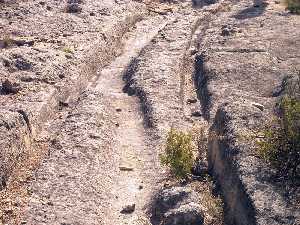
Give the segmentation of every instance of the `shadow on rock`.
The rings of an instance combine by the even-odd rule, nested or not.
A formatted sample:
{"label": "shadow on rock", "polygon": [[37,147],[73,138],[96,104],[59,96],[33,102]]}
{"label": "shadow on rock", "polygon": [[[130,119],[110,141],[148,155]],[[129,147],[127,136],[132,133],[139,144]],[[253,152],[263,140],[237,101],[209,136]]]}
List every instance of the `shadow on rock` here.
{"label": "shadow on rock", "polygon": [[210,119],[210,115],[211,99],[211,94],[208,89],[209,76],[210,76],[208,72],[204,67],[204,63],[205,59],[204,55],[201,54],[196,57],[194,67],[195,67],[194,82],[197,92],[197,96],[200,101],[201,105],[201,110],[205,119],[208,120]]}
{"label": "shadow on rock", "polygon": [[178,225],[182,224],[191,225],[199,225],[203,224],[204,220],[203,207],[199,203],[199,197],[197,193],[187,187],[170,187],[160,191],[153,197],[151,206],[150,210],[151,216],[151,223],[154,225]]}
{"label": "shadow on rock", "polygon": [[193,6],[195,8],[201,8],[208,5],[214,4],[218,2],[218,0],[192,0]]}
{"label": "shadow on rock", "polygon": [[252,6],[247,8],[243,10],[242,10],[232,17],[242,20],[247,19],[258,17],[262,15],[265,11],[265,10],[268,5],[268,3],[264,1],[258,0],[260,1],[257,1],[255,0],[253,5]]}

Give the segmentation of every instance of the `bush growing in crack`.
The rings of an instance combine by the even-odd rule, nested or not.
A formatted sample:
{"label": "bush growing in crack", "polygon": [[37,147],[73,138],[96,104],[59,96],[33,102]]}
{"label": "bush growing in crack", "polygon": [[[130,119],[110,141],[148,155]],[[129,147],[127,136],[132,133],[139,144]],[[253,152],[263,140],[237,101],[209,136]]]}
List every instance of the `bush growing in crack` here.
{"label": "bush growing in crack", "polygon": [[292,84],[287,84],[286,93],[281,99],[279,103],[279,115],[262,131],[264,138],[258,142],[259,147],[258,150],[259,155],[266,161],[270,163],[273,167],[277,169],[279,175],[297,182],[298,183],[300,179],[300,96],[299,98],[300,90],[300,71],[298,77]]}
{"label": "bush growing in crack", "polygon": [[192,141],[192,135],[185,133],[181,131],[177,131],[176,129],[172,128],[169,132],[167,137],[166,144],[164,151],[164,153],[160,155],[161,163],[167,166],[171,169],[172,174],[177,178],[187,178],[190,173],[191,175],[191,170],[194,163],[194,158],[193,154],[194,148]]}

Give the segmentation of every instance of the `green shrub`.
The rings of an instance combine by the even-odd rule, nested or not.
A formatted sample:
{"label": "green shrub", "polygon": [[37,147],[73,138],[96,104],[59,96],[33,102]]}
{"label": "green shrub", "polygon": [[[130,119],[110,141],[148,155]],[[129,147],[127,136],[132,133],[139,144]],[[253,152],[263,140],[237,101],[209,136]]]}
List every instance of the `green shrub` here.
{"label": "green shrub", "polygon": [[295,178],[299,176],[300,168],[300,100],[292,96],[286,95],[281,101],[279,106],[280,110],[280,116],[272,121],[270,125],[263,132],[264,136],[263,140],[258,143],[259,147],[258,151],[261,157],[267,161],[273,166],[278,169],[281,175],[286,176],[290,178]]}
{"label": "green shrub", "polygon": [[162,164],[167,166],[170,168],[173,175],[178,178],[186,178],[191,172],[192,167],[194,162],[193,152],[194,148],[192,140],[192,136],[181,131],[178,131],[173,128],[169,131],[164,152],[160,157]]}
{"label": "green shrub", "polygon": [[288,10],[289,10],[293,13],[300,14],[300,0],[285,0],[285,4],[286,4]]}

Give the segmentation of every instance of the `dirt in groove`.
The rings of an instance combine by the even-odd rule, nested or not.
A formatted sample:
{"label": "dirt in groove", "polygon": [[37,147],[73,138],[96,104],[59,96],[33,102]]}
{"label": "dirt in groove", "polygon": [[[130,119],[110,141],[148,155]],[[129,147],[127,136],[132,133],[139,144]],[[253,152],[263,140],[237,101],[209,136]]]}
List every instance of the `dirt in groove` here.
{"label": "dirt in groove", "polygon": [[[81,95],[79,104],[62,114],[61,126],[57,130],[58,134],[50,149],[50,156],[46,158],[37,171],[30,186],[31,195],[24,219],[27,224],[148,224],[147,205],[153,191],[159,187],[159,175],[163,170],[159,168],[156,149],[158,145],[152,145],[148,134],[143,125],[143,116],[140,111],[139,101],[137,97],[130,96],[122,91],[124,85],[123,74],[129,64],[152,39],[169,21],[159,16],[139,22],[134,29],[125,36],[123,53],[119,56],[108,66],[99,72],[99,79],[94,83]],[[130,214],[121,214],[122,209],[128,205],[135,204],[135,211]]]}

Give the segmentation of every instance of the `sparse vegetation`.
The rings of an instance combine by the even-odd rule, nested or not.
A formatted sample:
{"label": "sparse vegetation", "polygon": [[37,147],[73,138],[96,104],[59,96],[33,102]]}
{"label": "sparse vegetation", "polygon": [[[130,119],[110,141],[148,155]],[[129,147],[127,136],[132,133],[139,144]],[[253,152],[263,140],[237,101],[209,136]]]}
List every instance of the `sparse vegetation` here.
{"label": "sparse vegetation", "polygon": [[300,14],[300,0],[285,0],[285,4],[288,10],[289,10],[293,13]]}
{"label": "sparse vegetation", "polygon": [[300,78],[297,79],[299,80],[295,82],[292,88],[290,86],[285,96],[281,100],[279,106],[280,113],[267,127],[263,132],[264,136],[263,140],[258,142],[259,146],[258,152],[261,157],[268,162],[274,167],[277,168],[280,175],[287,177],[292,179],[299,178],[300,170],[300,100],[297,96],[297,93],[300,93]]}
{"label": "sparse vegetation", "polygon": [[191,172],[192,167],[194,163],[194,158],[193,154],[194,148],[192,140],[192,135],[185,133],[181,131],[178,131],[172,128],[169,132],[168,135],[164,152],[165,153],[160,156],[162,164],[168,166],[171,170],[172,174],[173,174],[178,178],[186,178]]}
{"label": "sparse vegetation", "polygon": [[214,191],[213,190],[215,189],[215,185],[212,180],[211,176],[207,176],[204,180],[192,183],[192,187],[194,190],[200,194],[199,205],[200,203],[203,207],[205,215],[205,219],[204,224],[207,225],[223,225],[224,218],[224,214],[223,210],[224,206],[223,201],[220,195]]}
{"label": "sparse vegetation", "polygon": [[209,217],[209,218],[206,219],[210,222],[206,224],[215,224],[215,225],[219,224],[223,224],[223,202],[221,198],[220,197],[216,197],[212,195],[211,191],[206,191],[208,192],[203,192],[203,196],[202,203],[204,206]]}
{"label": "sparse vegetation", "polygon": [[63,50],[65,53],[73,54],[73,50],[69,47],[64,47]]}

